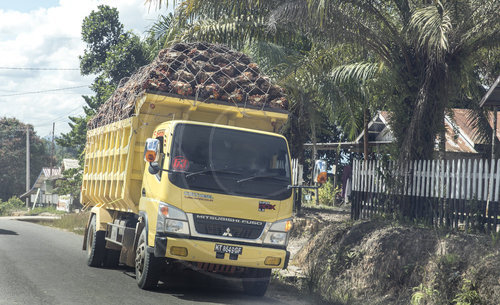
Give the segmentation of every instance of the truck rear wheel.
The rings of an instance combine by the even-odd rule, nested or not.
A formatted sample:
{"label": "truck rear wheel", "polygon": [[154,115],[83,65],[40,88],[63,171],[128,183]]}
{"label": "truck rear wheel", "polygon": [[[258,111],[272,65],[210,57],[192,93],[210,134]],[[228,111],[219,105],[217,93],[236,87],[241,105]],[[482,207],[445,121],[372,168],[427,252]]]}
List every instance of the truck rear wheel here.
{"label": "truck rear wheel", "polygon": [[243,289],[246,294],[256,296],[263,296],[266,292],[270,281],[271,269],[264,269],[248,268],[244,275],[244,277],[242,280]]}
{"label": "truck rear wheel", "polygon": [[141,289],[150,290],[156,288],[159,278],[159,268],[160,262],[158,258],[154,257],[154,254],[147,251],[147,247],[146,238],[147,230],[143,229],[139,238],[137,246],[135,262],[135,268],[136,280],[138,285]]}
{"label": "truck rear wheel", "polygon": [[96,231],[96,218],[93,214],[88,230],[87,237],[87,262],[88,266],[94,267],[98,267],[102,266],[105,252],[105,231]]}

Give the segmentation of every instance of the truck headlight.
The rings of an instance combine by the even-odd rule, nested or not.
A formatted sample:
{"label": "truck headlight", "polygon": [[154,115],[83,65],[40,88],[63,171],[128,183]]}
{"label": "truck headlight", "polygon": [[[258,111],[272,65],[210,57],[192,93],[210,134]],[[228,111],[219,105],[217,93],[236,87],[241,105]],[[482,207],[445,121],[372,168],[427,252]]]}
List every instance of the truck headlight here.
{"label": "truck headlight", "polygon": [[190,233],[186,213],[179,209],[171,205],[164,203],[160,203],[158,209],[157,228],[157,232],[164,232],[180,234],[189,235]]}
{"label": "truck headlight", "polygon": [[280,232],[270,232],[270,237],[269,239],[270,243],[275,244],[284,244],[286,240],[287,234],[288,233]]}
{"label": "truck headlight", "polygon": [[281,245],[286,246],[288,241],[288,233],[292,226],[292,219],[286,219],[282,220],[276,222],[272,224],[264,240],[264,244]]}

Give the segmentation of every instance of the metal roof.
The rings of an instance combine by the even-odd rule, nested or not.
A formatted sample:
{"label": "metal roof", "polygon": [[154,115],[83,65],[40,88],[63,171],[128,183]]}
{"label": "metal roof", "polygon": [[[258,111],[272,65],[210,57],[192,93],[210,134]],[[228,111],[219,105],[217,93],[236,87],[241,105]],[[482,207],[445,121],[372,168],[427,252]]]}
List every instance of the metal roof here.
{"label": "metal roof", "polygon": [[35,192],[38,188],[42,187],[43,183],[48,180],[54,180],[59,179],[63,177],[61,174],[61,169],[59,168],[52,168],[44,167],[40,172],[40,173],[30,190],[20,196],[20,198],[22,198]]}
{"label": "metal roof", "polygon": [[480,106],[482,107],[487,106],[500,106],[500,75],[481,100],[480,102]]}
{"label": "metal roof", "polygon": [[[446,138],[446,151],[460,153],[479,153],[476,149],[475,145],[480,144],[484,144],[478,135],[478,130],[471,125],[468,118],[468,109],[458,109],[452,109],[453,117],[445,116]],[[390,113],[385,111],[379,111],[373,119],[369,122],[368,127],[369,138],[368,145],[371,147],[389,144],[394,141],[393,135],[388,123],[390,120]],[[354,142],[319,143],[315,144],[318,150],[335,150],[339,148],[347,148],[356,151],[361,151],[363,146],[363,140],[364,134],[362,131]],[[303,144],[305,149],[312,149],[312,143]],[[490,116],[489,122],[492,126],[492,120]],[[500,134],[498,131],[497,135],[500,139]],[[498,113],[499,120],[500,122],[500,113]]]}

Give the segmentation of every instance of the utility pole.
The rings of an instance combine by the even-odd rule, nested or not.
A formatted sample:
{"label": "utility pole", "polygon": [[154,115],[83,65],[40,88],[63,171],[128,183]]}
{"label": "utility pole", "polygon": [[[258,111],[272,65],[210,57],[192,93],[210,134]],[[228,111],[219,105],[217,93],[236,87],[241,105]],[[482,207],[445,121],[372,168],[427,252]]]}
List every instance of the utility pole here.
{"label": "utility pole", "polygon": [[52,139],[51,151],[50,170],[50,176],[54,175],[53,174],[54,160],[54,153],[55,149],[54,140],[55,126],[55,122],[53,122]]}
{"label": "utility pole", "polygon": [[[30,188],[30,152],[29,129],[29,125],[26,125],[26,192],[29,192]],[[29,208],[29,195],[28,195],[25,200],[26,200],[26,207]]]}
{"label": "utility pole", "polygon": [[491,155],[491,160],[493,161],[496,157],[495,152],[496,148],[495,146],[497,139],[496,133],[497,131],[497,113],[498,111],[497,106],[494,106],[493,109],[493,125],[492,136]]}

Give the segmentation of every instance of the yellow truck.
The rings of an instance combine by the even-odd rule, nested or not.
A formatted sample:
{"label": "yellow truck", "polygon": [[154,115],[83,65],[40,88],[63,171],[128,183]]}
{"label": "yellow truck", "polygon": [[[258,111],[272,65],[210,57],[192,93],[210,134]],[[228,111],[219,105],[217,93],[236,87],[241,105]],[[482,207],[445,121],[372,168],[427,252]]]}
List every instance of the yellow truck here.
{"label": "yellow truck", "polygon": [[87,262],[90,267],[115,266],[121,263],[135,268],[136,280],[140,288],[151,289],[157,286],[162,271],[180,267],[241,278],[245,293],[262,296],[266,291],[272,268],[287,268],[289,253],[286,249],[292,221],[293,202],[292,198],[290,154],[286,138],[276,133],[286,122],[288,114],[283,110],[240,108],[230,104],[197,102],[188,98],[181,98],[166,94],[144,92],[136,100],[134,114],[129,118],[87,131],[81,201],[91,212],[84,236],[83,250],[87,250]]}

